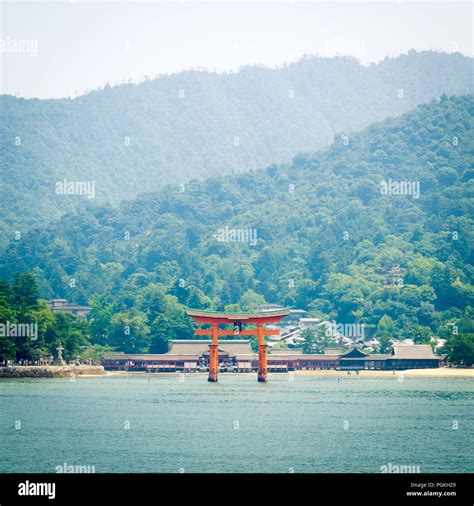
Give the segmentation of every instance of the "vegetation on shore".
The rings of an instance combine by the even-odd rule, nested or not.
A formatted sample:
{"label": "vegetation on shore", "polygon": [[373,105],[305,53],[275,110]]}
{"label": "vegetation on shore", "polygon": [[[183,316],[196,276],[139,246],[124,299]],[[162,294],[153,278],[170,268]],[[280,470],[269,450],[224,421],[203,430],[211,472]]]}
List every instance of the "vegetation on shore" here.
{"label": "vegetation on shore", "polygon": [[[42,362],[49,362],[50,357],[57,357],[56,348],[61,345],[64,349],[63,356],[69,362],[79,357],[84,360],[100,360],[101,352],[112,348],[106,348],[91,345],[90,326],[88,321],[76,318],[69,314],[61,313],[53,313],[49,307],[44,301],[39,299],[39,293],[35,277],[29,273],[15,274],[11,283],[0,279],[0,362],[12,361],[37,363]],[[20,324],[29,324],[32,331],[25,332],[26,326]]]}

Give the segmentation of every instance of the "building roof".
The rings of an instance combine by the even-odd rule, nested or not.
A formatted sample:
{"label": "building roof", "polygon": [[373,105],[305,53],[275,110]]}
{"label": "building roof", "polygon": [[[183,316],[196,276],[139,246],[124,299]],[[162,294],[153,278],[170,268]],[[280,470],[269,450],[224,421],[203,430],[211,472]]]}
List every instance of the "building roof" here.
{"label": "building roof", "polygon": [[258,354],[256,353],[248,353],[246,354],[237,354],[236,356],[236,360],[239,361],[257,360],[258,356]]}
{"label": "building roof", "polygon": [[439,357],[434,354],[432,350],[431,345],[395,345],[393,348],[393,354],[391,358],[398,359],[439,359]]}
{"label": "building roof", "polygon": [[92,309],[91,307],[87,306],[83,306],[76,304],[72,303],[68,303],[54,309],[74,310],[86,310],[88,311]]}
{"label": "building roof", "polygon": [[301,356],[302,355],[282,355],[284,354],[278,355],[273,355],[269,354],[271,355],[267,355],[267,361],[268,363],[282,360],[289,360],[287,361],[295,360],[299,360]]}
{"label": "building roof", "polygon": [[272,353],[267,355],[267,361],[288,360],[299,360],[322,361],[335,361],[339,359],[339,356],[335,355],[313,354],[305,354],[301,353],[295,354],[274,354]]}
{"label": "building roof", "polygon": [[391,356],[390,354],[368,354],[366,358],[368,360],[385,360],[392,357]]}
{"label": "building roof", "polygon": [[104,356],[104,358],[109,359],[118,359],[122,358],[126,356],[124,353],[125,352],[109,352],[111,353],[106,353]]}
{"label": "building roof", "polygon": [[257,311],[261,311],[278,310],[284,309],[284,306],[278,305],[280,304],[269,303],[265,303],[257,306],[256,309]]}
{"label": "building roof", "polygon": [[302,354],[303,352],[304,351],[300,348],[291,348],[293,349],[287,348],[273,348],[270,352],[268,356],[273,355],[284,354],[289,355],[298,354]]}
{"label": "building roof", "polygon": [[53,308],[51,309],[72,310],[91,310],[92,308],[88,306],[85,306],[70,302],[69,302],[65,299],[52,299],[48,301],[47,300],[47,304]]}
{"label": "building roof", "polygon": [[349,350],[348,350],[341,354],[341,359],[345,359],[345,358],[349,359],[356,358],[364,358],[369,354],[364,352],[357,348],[353,348]]}
{"label": "building roof", "polygon": [[341,355],[345,350],[337,348],[327,348],[324,350],[324,354],[327,355]]}
{"label": "building roof", "polygon": [[[168,354],[180,355],[185,354],[192,354],[201,355],[209,352],[209,346],[213,342],[210,340],[176,340],[171,342],[171,347]],[[247,354],[252,353],[252,351],[249,340],[224,340],[220,339],[218,348],[220,352],[224,352],[230,355],[243,354]]]}
{"label": "building roof", "polygon": [[159,360],[198,360],[199,355],[195,354],[189,354],[175,355],[167,353],[168,354],[127,354],[119,352],[115,353],[109,353],[104,356],[104,359],[111,360],[144,360],[148,361]]}
{"label": "building roof", "polygon": [[386,354],[371,354],[361,357],[347,357],[347,358],[343,356],[341,357],[341,361],[345,363],[351,361],[372,361],[381,360],[383,361],[393,357],[390,356],[392,355]]}

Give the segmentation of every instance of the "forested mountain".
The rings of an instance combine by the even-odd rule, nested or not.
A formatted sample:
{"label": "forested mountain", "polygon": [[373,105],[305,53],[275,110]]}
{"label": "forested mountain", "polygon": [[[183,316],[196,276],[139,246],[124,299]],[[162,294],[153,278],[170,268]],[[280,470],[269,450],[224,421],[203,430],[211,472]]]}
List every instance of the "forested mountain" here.
{"label": "forested mountain", "polygon": [[[215,177],[179,186],[177,182],[156,193],[145,194],[116,208],[94,206],[66,216],[56,224],[28,232],[11,243],[0,262],[0,274],[8,278],[15,271],[31,271],[38,277],[43,297],[59,296],[95,306],[95,323],[102,328],[100,343],[135,350],[149,348],[151,339],[189,336],[190,329],[180,305],[220,308],[237,302],[242,310],[264,301],[307,308],[315,315],[347,323],[364,323],[368,332],[380,336],[411,337],[420,342],[432,335],[446,335],[453,324],[459,332],[472,332],[474,297],[472,203],[474,178],[474,95],[449,98],[443,94],[440,99],[346,137],[338,137],[328,150],[296,157],[292,162],[242,174]],[[135,338],[122,336],[123,346],[106,336],[111,320],[135,328]]]}
{"label": "forested mountain", "polygon": [[190,71],[146,81],[138,85],[126,84],[91,92],[75,99],[43,100],[1,96],[0,149],[2,218],[0,222],[1,241],[33,225],[40,225],[84,204],[88,197],[57,194],[55,184],[64,181],[94,182],[95,200],[116,202],[146,191],[153,191],[168,183],[183,183],[192,178],[246,171],[288,161],[297,153],[314,151],[330,145],[337,133],[347,134],[389,117],[396,116],[443,93],[461,95],[473,92],[472,59],[456,54],[411,51],[408,55],[386,59],[379,64],[363,67],[354,59],[308,57],[281,68],[245,67],[236,73],[216,74],[203,71]]}

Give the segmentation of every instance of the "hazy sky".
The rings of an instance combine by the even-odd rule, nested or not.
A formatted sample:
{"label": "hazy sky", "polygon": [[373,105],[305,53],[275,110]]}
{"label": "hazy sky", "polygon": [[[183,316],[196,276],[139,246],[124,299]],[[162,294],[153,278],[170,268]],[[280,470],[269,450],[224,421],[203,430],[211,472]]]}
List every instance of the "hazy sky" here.
{"label": "hazy sky", "polygon": [[406,0],[397,2],[339,2],[330,4],[319,2],[198,2],[189,0],[178,2],[98,2],[67,1],[29,3],[8,1],[0,3],[1,25],[0,48],[1,66],[0,83],[2,92],[28,97],[57,97],[72,96],[108,83],[131,79],[136,82],[148,76],[199,67],[217,70],[236,69],[241,65],[257,63],[273,66],[299,59],[304,54],[352,54],[365,63],[406,52],[410,49],[439,49],[449,52],[457,51],[472,56],[472,32],[473,16],[471,3],[435,2],[412,3]]}

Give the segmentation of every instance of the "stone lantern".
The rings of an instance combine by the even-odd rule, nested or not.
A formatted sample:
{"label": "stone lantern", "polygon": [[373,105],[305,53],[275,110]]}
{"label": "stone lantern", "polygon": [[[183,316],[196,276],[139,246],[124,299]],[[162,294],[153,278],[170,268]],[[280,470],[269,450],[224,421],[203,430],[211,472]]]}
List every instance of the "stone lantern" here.
{"label": "stone lantern", "polygon": [[57,352],[57,358],[54,363],[54,365],[59,366],[65,366],[66,364],[62,356],[62,352],[64,349],[60,343],[58,347],[56,348]]}

